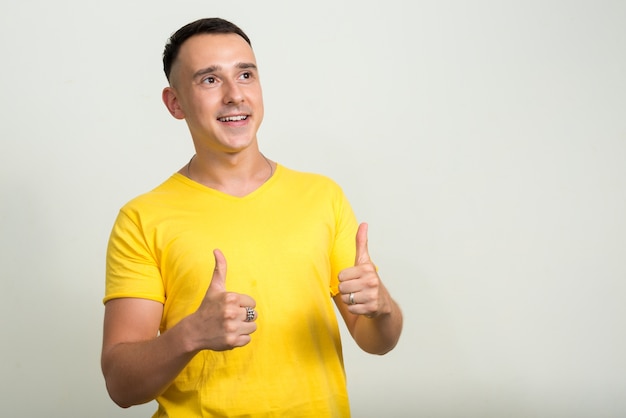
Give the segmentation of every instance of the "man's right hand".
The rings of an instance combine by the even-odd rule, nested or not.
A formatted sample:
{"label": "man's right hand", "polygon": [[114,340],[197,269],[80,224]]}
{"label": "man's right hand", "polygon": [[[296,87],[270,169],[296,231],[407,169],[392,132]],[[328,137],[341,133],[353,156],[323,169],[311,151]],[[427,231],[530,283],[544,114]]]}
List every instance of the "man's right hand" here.
{"label": "man's right hand", "polygon": [[[193,324],[197,331],[196,336],[199,347],[215,351],[223,351],[246,345],[251,341],[251,334],[256,330],[257,326],[255,322],[257,315],[255,310],[256,304],[255,300],[250,296],[226,291],[226,282],[227,265],[225,257],[220,250],[216,249],[213,253],[215,258],[215,267],[211,281],[204,298],[198,309],[193,315]],[[248,312],[252,308],[253,318],[249,322]]]}

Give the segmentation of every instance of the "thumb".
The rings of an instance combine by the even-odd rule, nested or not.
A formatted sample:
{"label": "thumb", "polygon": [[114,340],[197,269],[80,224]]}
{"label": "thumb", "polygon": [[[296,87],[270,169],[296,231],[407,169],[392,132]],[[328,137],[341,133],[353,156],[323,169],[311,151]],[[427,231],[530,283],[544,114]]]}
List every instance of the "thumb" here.
{"label": "thumb", "polygon": [[356,252],[355,265],[359,265],[369,263],[371,262],[368,249],[368,240],[367,236],[368,230],[368,223],[361,223],[358,228],[356,236]]}
{"label": "thumb", "polygon": [[226,260],[223,254],[219,249],[215,249],[213,252],[215,259],[215,267],[210,285],[209,284],[208,292],[225,292],[226,290],[225,281],[226,277],[227,265]]}

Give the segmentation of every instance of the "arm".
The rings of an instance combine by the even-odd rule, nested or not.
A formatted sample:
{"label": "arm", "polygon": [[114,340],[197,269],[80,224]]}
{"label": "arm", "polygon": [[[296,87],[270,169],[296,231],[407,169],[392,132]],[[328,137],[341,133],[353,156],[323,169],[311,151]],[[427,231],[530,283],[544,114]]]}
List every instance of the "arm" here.
{"label": "arm", "polygon": [[126,407],[150,401],[162,392],[192,358],[196,351],[184,338],[185,331],[183,322],[157,337],[163,308],[161,303],[149,300],[129,298],[111,300],[105,304],[103,345],[101,363],[109,395],[119,406]]}
{"label": "arm", "polygon": [[367,247],[367,224],[361,224],[357,232],[356,241],[356,255],[355,266],[345,269],[339,273],[339,293],[333,298],[355,342],[365,351],[374,354],[385,354],[394,348],[398,341],[402,330],[403,318],[401,310],[382,283],[374,265],[371,261]]}
{"label": "arm", "polygon": [[101,363],[109,395],[119,406],[126,407],[147,402],[155,398],[164,391],[196,353],[205,349],[223,351],[246,345],[251,339],[250,334],[256,330],[256,323],[246,321],[246,306],[255,308],[255,302],[250,296],[225,292],[226,261],[222,253],[215,250],[216,267],[211,282],[199,309],[159,336],[158,331],[164,306],[157,302],[143,299],[127,298],[111,300],[105,306],[104,330]]}

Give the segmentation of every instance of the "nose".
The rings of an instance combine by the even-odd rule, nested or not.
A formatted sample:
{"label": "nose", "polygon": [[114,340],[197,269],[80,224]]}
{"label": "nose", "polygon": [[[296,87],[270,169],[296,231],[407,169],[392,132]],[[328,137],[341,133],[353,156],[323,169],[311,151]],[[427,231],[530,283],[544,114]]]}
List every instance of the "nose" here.
{"label": "nose", "polygon": [[224,95],[223,100],[225,104],[240,103],[244,101],[244,96],[240,86],[234,81],[229,80],[229,81],[224,82],[223,87]]}

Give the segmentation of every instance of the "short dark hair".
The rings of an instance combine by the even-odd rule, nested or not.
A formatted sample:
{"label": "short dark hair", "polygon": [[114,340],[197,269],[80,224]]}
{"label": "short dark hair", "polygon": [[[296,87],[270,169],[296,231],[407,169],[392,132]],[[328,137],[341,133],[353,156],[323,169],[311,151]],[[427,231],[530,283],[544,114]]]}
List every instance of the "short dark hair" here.
{"label": "short dark hair", "polygon": [[171,36],[165,46],[163,54],[163,67],[166,77],[169,82],[172,66],[178,55],[180,48],[185,41],[195,35],[204,34],[236,34],[240,36],[251,46],[251,42],[247,35],[236,25],[226,20],[219,18],[203,18],[190,23],[182,27]]}

